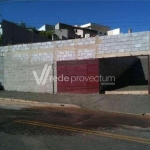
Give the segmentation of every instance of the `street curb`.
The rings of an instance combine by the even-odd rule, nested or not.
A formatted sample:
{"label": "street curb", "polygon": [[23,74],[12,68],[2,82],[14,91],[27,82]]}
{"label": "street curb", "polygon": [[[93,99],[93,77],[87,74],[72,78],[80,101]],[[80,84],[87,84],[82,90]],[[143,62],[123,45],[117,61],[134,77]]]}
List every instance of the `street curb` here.
{"label": "street curb", "polygon": [[82,108],[80,106],[72,104],[57,103],[40,102],[28,100],[19,99],[9,98],[0,98],[0,100],[7,101],[9,101],[13,102],[11,101],[18,102],[26,103],[34,105],[35,103],[35,106],[41,105],[42,106],[46,106],[49,107],[47,106],[52,107],[69,107],[78,108]]}
{"label": "street curb", "polygon": [[109,95],[107,94],[112,95],[110,94],[114,95],[113,94],[115,95],[120,94],[121,95],[125,94],[138,95],[145,95],[146,94],[147,96],[148,92],[147,90],[144,91],[105,91],[105,94]]}

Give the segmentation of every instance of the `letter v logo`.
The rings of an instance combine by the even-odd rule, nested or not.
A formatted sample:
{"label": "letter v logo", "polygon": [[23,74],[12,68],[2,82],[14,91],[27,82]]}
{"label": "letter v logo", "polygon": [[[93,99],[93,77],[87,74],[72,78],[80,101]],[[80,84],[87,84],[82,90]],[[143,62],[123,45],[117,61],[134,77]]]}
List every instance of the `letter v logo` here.
{"label": "letter v logo", "polygon": [[42,82],[42,85],[45,85],[46,82],[49,74],[51,70],[52,66],[48,66],[48,64],[44,64],[46,65],[44,67],[41,75],[39,79],[36,71],[33,71],[33,74],[37,84],[40,85],[41,85]]}

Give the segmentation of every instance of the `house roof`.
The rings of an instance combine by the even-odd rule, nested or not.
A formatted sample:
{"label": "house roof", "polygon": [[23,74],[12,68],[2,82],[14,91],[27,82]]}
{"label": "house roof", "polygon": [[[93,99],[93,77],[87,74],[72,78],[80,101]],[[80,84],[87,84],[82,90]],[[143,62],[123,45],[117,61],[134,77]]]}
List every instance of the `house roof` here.
{"label": "house roof", "polygon": [[110,27],[108,26],[106,26],[94,23],[89,23],[85,24],[79,26],[83,28],[84,28],[92,26],[99,27],[109,28],[110,30]]}
{"label": "house roof", "polygon": [[91,29],[83,28],[79,26],[74,26],[62,23],[58,23],[57,25],[56,23],[56,27],[58,25],[64,26],[60,29],[68,29],[66,28],[79,29],[89,31],[98,32],[95,30]]}

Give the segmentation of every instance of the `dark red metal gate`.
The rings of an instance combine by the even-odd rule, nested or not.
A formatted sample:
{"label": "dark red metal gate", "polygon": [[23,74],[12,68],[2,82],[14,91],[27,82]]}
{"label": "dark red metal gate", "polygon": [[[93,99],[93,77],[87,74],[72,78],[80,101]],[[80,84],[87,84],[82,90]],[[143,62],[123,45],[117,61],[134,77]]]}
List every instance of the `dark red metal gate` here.
{"label": "dark red metal gate", "polygon": [[89,60],[82,60],[64,61],[58,61],[57,64],[57,89],[58,93],[99,93],[99,71],[99,59],[93,59]]}

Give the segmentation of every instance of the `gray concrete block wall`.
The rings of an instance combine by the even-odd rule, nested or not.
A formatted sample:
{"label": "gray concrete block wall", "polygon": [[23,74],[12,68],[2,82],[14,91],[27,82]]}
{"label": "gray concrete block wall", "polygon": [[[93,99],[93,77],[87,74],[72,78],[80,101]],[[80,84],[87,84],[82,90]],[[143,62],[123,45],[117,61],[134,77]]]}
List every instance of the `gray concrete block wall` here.
{"label": "gray concrete block wall", "polygon": [[145,32],[130,33],[118,35],[108,36],[102,36],[98,38],[102,41],[101,44],[98,44],[98,48],[99,54],[103,54],[120,53],[129,52],[142,51],[149,50],[149,43],[150,37],[149,39],[150,33],[149,31]]}
{"label": "gray concrete block wall", "polygon": [[76,58],[81,59],[88,59],[95,58],[95,50],[93,49],[85,49],[83,50],[78,50],[78,57]]}
{"label": "gray concrete block wall", "polygon": [[[105,54],[122,53],[129,52],[148,51],[150,47],[150,43],[149,42],[150,38],[149,37],[150,33],[148,30],[147,32],[143,32],[131,33],[117,35],[109,36],[102,36],[98,37],[99,42],[96,42],[96,37],[80,39],[68,40],[51,42],[47,42],[28,44],[24,44],[8,46],[0,47],[0,52],[14,51],[37,50],[42,50],[47,49],[55,51],[62,51],[66,50],[72,52],[70,51],[75,51],[78,53],[80,53],[81,49],[84,52],[84,51],[93,49],[97,54],[101,54],[101,55]],[[69,57],[66,57],[66,60],[70,59],[71,60],[78,59],[78,57],[76,58],[75,59],[74,55],[69,55]],[[60,60],[60,57],[63,57],[63,55],[59,56],[58,55],[58,60]],[[88,52],[87,55],[85,52],[84,57],[85,55],[89,56]],[[97,49],[96,51],[95,45],[97,45]],[[80,60],[81,58],[81,56],[79,55],[78,55]],[[82,48],[83,49],[79,48],[82,47]],[[65,60],[64,57],[63,60]]]}
{"label": "gray concrete block wall", "polygon": [[[140,32],[138,33],[124,34],[112,36],[105,36],[88,38],[80,39],[68,40],[62,41],[46,42],[27,44],[23,44],[15,45],[0,47],[0,53],[5,54],[2,60],[4,63],[4,70],[2,67],[1,69],[4,74],[4,89],[12,91],[14,90],[19,91],[24,91],[39,92],[46,93],[44,92],[50,93],[57,92],[57,84],[56,82],[53,90],[53,84],[49,81],[44,85],[37,85],[34,78],[33,71],[36,70],[39,78],[45,65],[45,64],[52,65],[54,62],[59,61],[85,59],[97,58],[96,55],[98,54],[102,55],[122,53],[131,52],[145,51],[149,51],[149,32]],[[118,68],[120,68],[121,72],[127,68],[128,64],[123,62],[122,65],[112,69],[112,75],[118,75],[119,75]],[[102,69],[105,74],[109,69],[109,66]],[[56,75],[56,69],[57,67],[55,62],[54,74]],[[112,58],[112,64],[118,64]],[[50,75],[51,77],[53,73],[51,69]],[[131,63],[129,59],[128,61],[129,65]],[[0,76],[1,80],[3,78],[1,74]],[[115,69],[117,70],[117,74],[116,73]]]}
{"label": "gray concrete block wall", "polygon": [[75,60],[76,59],[76,55],[75,51],[61,51],[57,52],[57,58],[56,59],[60,61],[63,60]]}
{"label": "gray concrete block wall", "polygon": [[4,66],[4,75],[5,73],[4,80],[4,84],[5,90],[12,91],[19,91],[32,92],[49,93],[53,93],[53,86],[52,79],[50,82],[50,76],[54,75],[53,74],[53,70],[51,67],[51,69],[45,84],[44,85],[40,84],[40,85],[37,84],[33,74],[33,71],[36,71],[39,79],[41,75],[44,67],[47,63],[48,66],[52,66],[53,62],[53,53],[51,52],[47,53],[31,54],[18,54],[8,53],[5,55]]}

